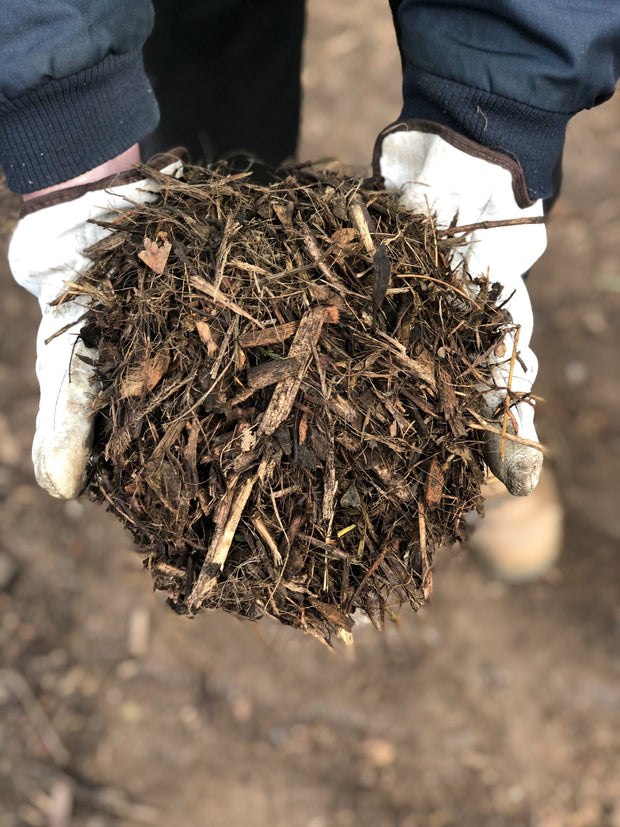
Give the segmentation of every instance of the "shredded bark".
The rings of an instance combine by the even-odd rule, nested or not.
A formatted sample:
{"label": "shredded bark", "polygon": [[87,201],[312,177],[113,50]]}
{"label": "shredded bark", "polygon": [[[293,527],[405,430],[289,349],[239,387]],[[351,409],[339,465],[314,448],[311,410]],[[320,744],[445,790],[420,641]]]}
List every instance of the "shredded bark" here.
{"label": "shredded bark", "polygon": [[129,528],[157,589],[166,590],[171,608],[182,614],[218,608],[255,620],[266,614],[328,642],[337,634],[346,638],[353,627],[352,613],[361,608],[378,628],[405,603],[417,609],[430,593],[433,552],[462,538],[464,514],[481,507],[480,486],[484,477],[479,388],[490,381],[480,356],[496,348],[510,319],[496,304],[494,288],[480,280],[471,291],[450,263],[456,239],[438,235],[429,220],[400,208],[395,197],[368,183],[309,166],[278,173],[268,185],[223,167],[187,169],[183,181],[144,171],[164,184],[160,200],[110,220],[111,236],[89,251],[93,267],[64,297],[92,300],[82,338],[99,353],[96,443],[91,465],[91,492]]}

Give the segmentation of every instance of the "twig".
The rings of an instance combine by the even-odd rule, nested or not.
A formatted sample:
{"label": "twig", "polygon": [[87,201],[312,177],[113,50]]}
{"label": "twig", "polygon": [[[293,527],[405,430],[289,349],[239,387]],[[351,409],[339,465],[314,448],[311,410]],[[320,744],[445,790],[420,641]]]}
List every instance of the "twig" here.
{"label": "twig", "polygon": [[[271,474],[282,455],[281,450],[268,448],[265,452],[256,473],[247,479],[236,490],[237,477],[234,478],[226,497],[227,502],[222,513],[222,518],[213,536],[198,578],[187,601],[188,609],[192,612],[197,611],[215,586],[226,560],[245,507],[256,482],[263,483]],[[216,517],[213,522],[219,522]]]}
{"label": "twig", "polygon": [[[527,446],[535,449],[539,451],[544,455],[549,451],[541,443],[508,433],[505,433],[506,440]],[[494,428],[487,422],[477,415],[472,411],[469,412],[475,416],[478,422],[467,422],[468,427],[477,430],[483,430],[501,437],[502,433],[501,429]]]}
{"label": "twig", "polygon": [[432,593],[433,585],[433,572],[432,568],[428,568],[424,575],[421,587],[422,589],[424,600],[428,601]]}
{"label": "twig", "polygon": [[220,531],[215,533],[208,551],[199,576],[187,601],[188,608],[192,612],[197,611],[216,584],[221,570],[227,558],[233,539],[244,509],[254,485],[259,477],[257,473],[243,482],[240,489],[236,493],[232,502],[224,528]]}
{"label": "twig", "polygon": [[330,538],[335,511],[335,498],[338,488],[338,483],[335,466],[333,435],[332,440],[329,444],[325,465],[323,485],[322,519],[326,526],[325,533],[326,540]]}
{"label": "twig", "polygon": [[425,569],[428,567],[429,563],[427,544],[427,535],[425,513],[425,506],[421,498],[418,502],[418,517],[419,533],[420,549]]}
{"label": "twig", "polygon": [[334,274],[324,260],[324,254],[321,250],[316,239],[306,224],[300,220],[298,225],[301,236],[307,251],[326,279],[339,293],[347,292],[346,286],[342,280]]}
{"label": "twig", "polygon": [[265,327],[264,323],[256,319],[241,307],[229,299],[218,289],[199,276],[190,275],[189,279],[192,286],[210,297],[214,303],[222,307],[229,309],[236,314],[247,319],[260,328]]}
{"label": "twig", "polygon": [[88,314],[86,310],[79,318],[65,325],[56,331],[44,340],[44,344],[47,345],[56,338],[69,330],[76,325],[86,320]]}
{"label": "twig", "polygon": [[[271,327],[266,327],[259,331],[251,331],[241,334],[238,340],[241,347],[248,348],[265,346],[282,343],[296,334],[299,325],[299,321],[292,321]],[[335,305],[323,306],[324,318],[325,323],[332,323],[337,324],[340,319],[340,311]]]}
{"label": "twig", "polygon": [[452,290],[464,298],[479,310],[480,308],[476,301],[472,297],[455,285],[440,279],[431,276],[427,274],[409,273],[396,273],[397,277],[402,278],[414,278],[431,281],[441,285],[442,286]]}
{"label": "twig", "polygon": [[437,235],[441,237],[451,236],[461,233],[469,233],[478,230],[520,225],[537,224],[545,223],[545,216],[536,216],[534,217],[520,218],[480,222],[467,225],[462,225],[457,227],[441,229],[437,230]]}
{"label": "twig", "polygon": [[521,326],[517,326],[515,331],[513,349],[511,357],[507,387],[504,403],[505,407],[502,426],[502,432],[500,450],[500,458],[503,462],[505,454],[505,446],[510,406],[511,402],[511,390],[515,363]]}
{"label": "twig", "polygon": [[481,355],[480,353],[464,372],[460,375],[459,379],[460,381],[466,376],[470,373],[475,372],[478,367],[483,363],[484,363],[488,356],[495,351],[498,346],[498,342],[494,341],[492,345],[485,351]]}
{"label": "twig", "polygon": [[357,195],[351,199],[349,207],[349,214],[358,231],[363,244],[367,252],[371,257],[375,255],[376,247],[371,234],[375,229],[374,222],[361,198]]}
{"label": "twig", "polygon": [[220,285],[224,274],[224,271],[231,248],[229,241],[234,229],[238,226],[235,221],[236,215],[228,214],[222,235],[216,259],[215,268],[215,289],[219,290]]}
{"label": "twig", "polygon": [[266,526],[262,518],[257,515],[252,517],[252,522],[258,533],[272,553],[274,559],[274,563],[277,567],[282,565],[282,556],[278,548],[278,547]]}
{"label": "twig", "polygon": [[324,322],[324,312],[321,306],[307,312],[300,321],[297,332],[289,350],[288,356],[298,359],[299,365],[299,370],[296,376],[282,381],[275,388],[270,401],[264,413],[259,426],[257,436],[266,435],[272,435],[279,426],[289,415],[312,354],[312,346],[317,344]]}
{"label": "twig", "polygon": [[384,544],[379,554],[362,579],[348,602],[346,613],[349,613],[355,601],[367,583],[372,574],[374,573],[381,563],[389,550],[395,551],[398,547],[399,542],[396,538]]}
{"label": "twig", "polygon": [[170,577],[179,578],[184,578],[187,572],[184,570],[164,562],[157,562],[153,567],[154,571],[161,574]]}
{"label": "twig", "polygon": [[239,336],[239,342],[240,346],[245,348],[260,347],[281,343],[292,337],[296,333],[298,326],[298,321],[286,322],[286,323],[271,327],[264,328],[259,331],[251,331],[244,333]]}
{"label": "twig", "polygon": [[434,366],[430,363],[426,364],[420,359],[415,359],[409,356],[406,352],[406,348],[397,340],[377,328],[374,334],[387,342],[390,346],[390,351],[399,362],[406,368],[412,372],[414,376],[424,382],[434,391],[436,390],[436,382],[434,372]]}

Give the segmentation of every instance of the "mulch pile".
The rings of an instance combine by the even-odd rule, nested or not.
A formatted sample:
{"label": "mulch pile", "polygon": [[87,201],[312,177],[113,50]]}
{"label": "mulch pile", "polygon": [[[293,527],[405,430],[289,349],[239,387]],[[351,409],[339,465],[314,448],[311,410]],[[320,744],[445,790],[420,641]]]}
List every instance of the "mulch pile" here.
{"label": "mulch pile", "polygon": [[417,608],[430,593],[433,550],[462,538],[463,515],[481,505],[483,421],[478,411],[485,355],[500,341],[500,328],[511,320],[497,305],[492,286],[480,280],[473,300],[451,269],[450,254],[456,243],[454,231],[437,232],[431,221],[399,208],[396,198],[368,182],[344,178],[328,170],[299,166],[265,184],[221,166],[187,169],[183,181],[143,170],[164,186],[159,202],[135,208],[108,225],[114,232],[89,251],[93,267],[64,297],[93,301],[81,336],[98,350],[97,436],[91,471],[91,490],[131,531],[156,588],[166,590],[171,608],[182,614],[215,607],[255,620],[266,614],[329,643],[335,634],[348,639],[355,610],[362,609],[378,628],[405,603]]}

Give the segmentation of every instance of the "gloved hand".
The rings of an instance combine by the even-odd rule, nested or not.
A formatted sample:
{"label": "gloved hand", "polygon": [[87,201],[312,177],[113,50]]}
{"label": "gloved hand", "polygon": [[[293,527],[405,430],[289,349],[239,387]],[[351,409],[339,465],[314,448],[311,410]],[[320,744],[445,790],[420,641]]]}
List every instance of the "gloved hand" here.
{"label": "gloved hand", "polygon": [[[98,390],[93,378],[92,360],[97,354],[79,338],[80,321],[87,309],[86,301],[71,301],[52,308],[50,303],[66,292],[66,282],[74,282],[91,265],[84,251],[111,232],[88,221],[93,220],[111,221],[137,203],[146,203],[156,199],[161,185],[132,171],[79,187],[61,190],[27,201],[9,247],[9,265],[16,281],[39,299],[42,317],[38,332],[36,370],[40,386],[40,402],[32,453],[36,479],[39,485],[55,497],[70,498],[77,496],[83,488],[85,470],[92,449],[94,416],[92,404]],[[183,168],[181,160],[171,161],[169,155],[162,172],[179,178]]]}
{"label": "gloved hand", "polygon": [[[458,225],[541,216],[543,212],[542,201],[531,202],[520,166],[509,157],[481,146],[447,128],[431,122],[413,120],[392,125],[380,134],[375,151],[375,172],[382,176],[385,188],[401,192],[401,203],[410,210],[433,215],[437,227],[449,227],[456,216]],[[509,375],[516,331],[507,329],[502,348],[487,360],[495,386],[480,388],[485,416],[495,419],[494,427],[501,432],[506,395],[510,392],[509,433],[537,443],[533,402],[517,400],[530,392],[537,372],[537,359],[529,346],[533,327],[532,309],[523,277],[545,250],[547,232],[542,224],[521,225],[473,231],[466,245],[455,248],[454,265],[475,277],[489,275],[490,283],[500,283],[502,290],[499,301],[504,302],[519,330],[517,352],[509,391]],[[542,464],[542,453],[536,449],[513,441],[504,440],[504,455],[501,450],[502,436],[486,432],[485,455],[488,466],[512,494],[527,495],[536,487]],[[468,280],[465,285],[474,298],[477,286]]]}

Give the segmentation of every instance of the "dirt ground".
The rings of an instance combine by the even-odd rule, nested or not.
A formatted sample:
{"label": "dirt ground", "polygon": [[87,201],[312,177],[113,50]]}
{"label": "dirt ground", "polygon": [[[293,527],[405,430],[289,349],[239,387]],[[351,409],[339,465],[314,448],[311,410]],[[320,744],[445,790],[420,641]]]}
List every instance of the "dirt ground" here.
{"label": "dirt ground", "polygon": [[[618,481],[620,470],[620,384],[620,98],[574,120],[568,137],[564,193],[549,227],[549,251],[530,278],[537,319],[536,347],[540,360],[540,430],[552,450],[566,509],[566,542],[559,565],[540,583],[510,588],[487,577],[464,550],[444,554],[437,567],[434,600],[417,616],[408,614],[381,635],[370,628],[359,629],[355,651],[330,653],[313,640],[272,625],[252,625],[215,613],[191,621],[174,616],[151,589],[127,536],[109,514],[86,501],[57,502],[35,487],[29,455],[38,398],[33,368],[37,304],[10,280],[5,253],[17,204],[6,191],[0,192],[1,229],[0,385],[0,827],[112,827],[140,825],[175,827],[280,827],[620,827],[620,579]],[[306,90],[301,157],[335,156],[356,166],[367,162],[376,132],[399,113],[399,64],[386,2],[358,0],[355,6],[311,0],[304,80]]]}

